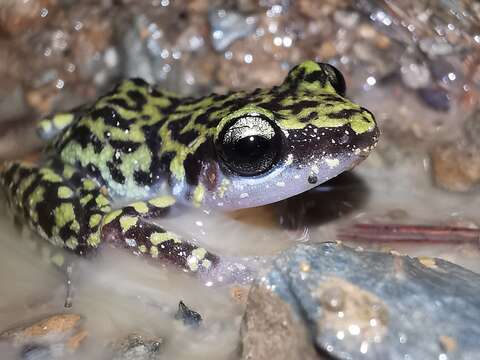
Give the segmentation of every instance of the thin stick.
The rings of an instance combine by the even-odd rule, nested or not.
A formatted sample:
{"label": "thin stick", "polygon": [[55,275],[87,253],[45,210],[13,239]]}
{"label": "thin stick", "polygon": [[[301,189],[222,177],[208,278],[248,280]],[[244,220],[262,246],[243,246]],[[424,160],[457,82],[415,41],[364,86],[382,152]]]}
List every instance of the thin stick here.
{"label": "thin stick", "polygon": [[352,241],[379,242],[403,242],[426,243],[453,244],[462,244],[469,243],[480,244],[480,229],[474,229],[450,226],[420,225],[387,224],[364,223],[358,223],[349,227],[339,229],[337,233],[339,240]]}

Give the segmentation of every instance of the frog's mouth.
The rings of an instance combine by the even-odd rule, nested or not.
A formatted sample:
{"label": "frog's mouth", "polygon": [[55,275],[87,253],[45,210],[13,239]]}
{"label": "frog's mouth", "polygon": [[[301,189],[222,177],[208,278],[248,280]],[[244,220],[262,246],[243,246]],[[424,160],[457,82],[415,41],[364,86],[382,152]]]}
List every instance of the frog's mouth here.
{"label": "frog's mouth", "polygon": [[281,161],[269,172],[260,176],[244,177],[229,173],[220,172],[221,178],[217,178],[219,186],[210,192],[205,200],[208,207],[215,207],[227,210],[260,206],[285,199],[306,191],[352,168],[365,159],[377,143],[378,131],[376,127],[370,131],[360,134],[355,133],[349,126],[344,126],[332,128],[315,128],[312,124],[302,129],[289,131]]}

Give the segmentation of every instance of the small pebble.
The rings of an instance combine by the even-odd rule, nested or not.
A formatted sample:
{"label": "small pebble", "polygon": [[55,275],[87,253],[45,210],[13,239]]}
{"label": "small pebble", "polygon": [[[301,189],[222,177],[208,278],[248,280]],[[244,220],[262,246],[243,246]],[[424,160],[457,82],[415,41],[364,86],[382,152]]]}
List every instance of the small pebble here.
{"label": "small pebble", "polygon": [[445,112],[449,111],[450,107],[450,98],[447,92],[440,88],[436,88],[429,87],[425,88],[421,88],[417,90],[420,98],[425,104],[434,110],[438,111]]}
{"label": "small pebble", "polygon": [[22,349],[20,353],[20,358],[23,360],[50,360],[54,359],[50,347],[45,345],[35,344],[26,344]]}
{"label": "small pebble", "polygon": [[187,307],[183,302],[184,301],[180,301],[178,307],[177,313],[175,315],[175,319],[183,321],[184,325],[190,327],[194,328],[198,328],[200,325],[202,321],[202,319],[201,315],[197,312]]}

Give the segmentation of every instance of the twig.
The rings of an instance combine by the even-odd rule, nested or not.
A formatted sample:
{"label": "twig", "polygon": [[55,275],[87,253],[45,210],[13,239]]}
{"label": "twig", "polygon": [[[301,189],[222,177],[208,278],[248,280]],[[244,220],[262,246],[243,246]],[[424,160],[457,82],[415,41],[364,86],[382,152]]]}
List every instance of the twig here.
{"label": "twig", "polygon": [[337,233],[338,239],[346,241],[383,242],[404,242],[442,244],[460,244],[473,243],[480,246],[480,229],[474,229],[450,226],[420,225],[387,224],[365,223],[358,223],[346,228],[340,228]]}

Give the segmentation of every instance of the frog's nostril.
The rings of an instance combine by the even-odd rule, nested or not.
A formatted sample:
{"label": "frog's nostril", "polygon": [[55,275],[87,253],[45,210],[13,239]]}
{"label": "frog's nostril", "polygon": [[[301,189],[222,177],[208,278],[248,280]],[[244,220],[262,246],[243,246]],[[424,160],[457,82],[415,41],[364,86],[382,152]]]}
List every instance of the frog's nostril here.
{"label": "frog's nostril", "polygon": [[312,174],[310,175],[309,175],[308,179],[307,179],[310,184],[316,184],[318,181],[318,179],[316,175]]}
{"label": "frog's nostril", "polygon": [[348,143],[351,139],[351,135],[349,131],[347,130],[345,130],[344,135],[343,133],[339,139],[338,138],[338,143],[341,145]]}

